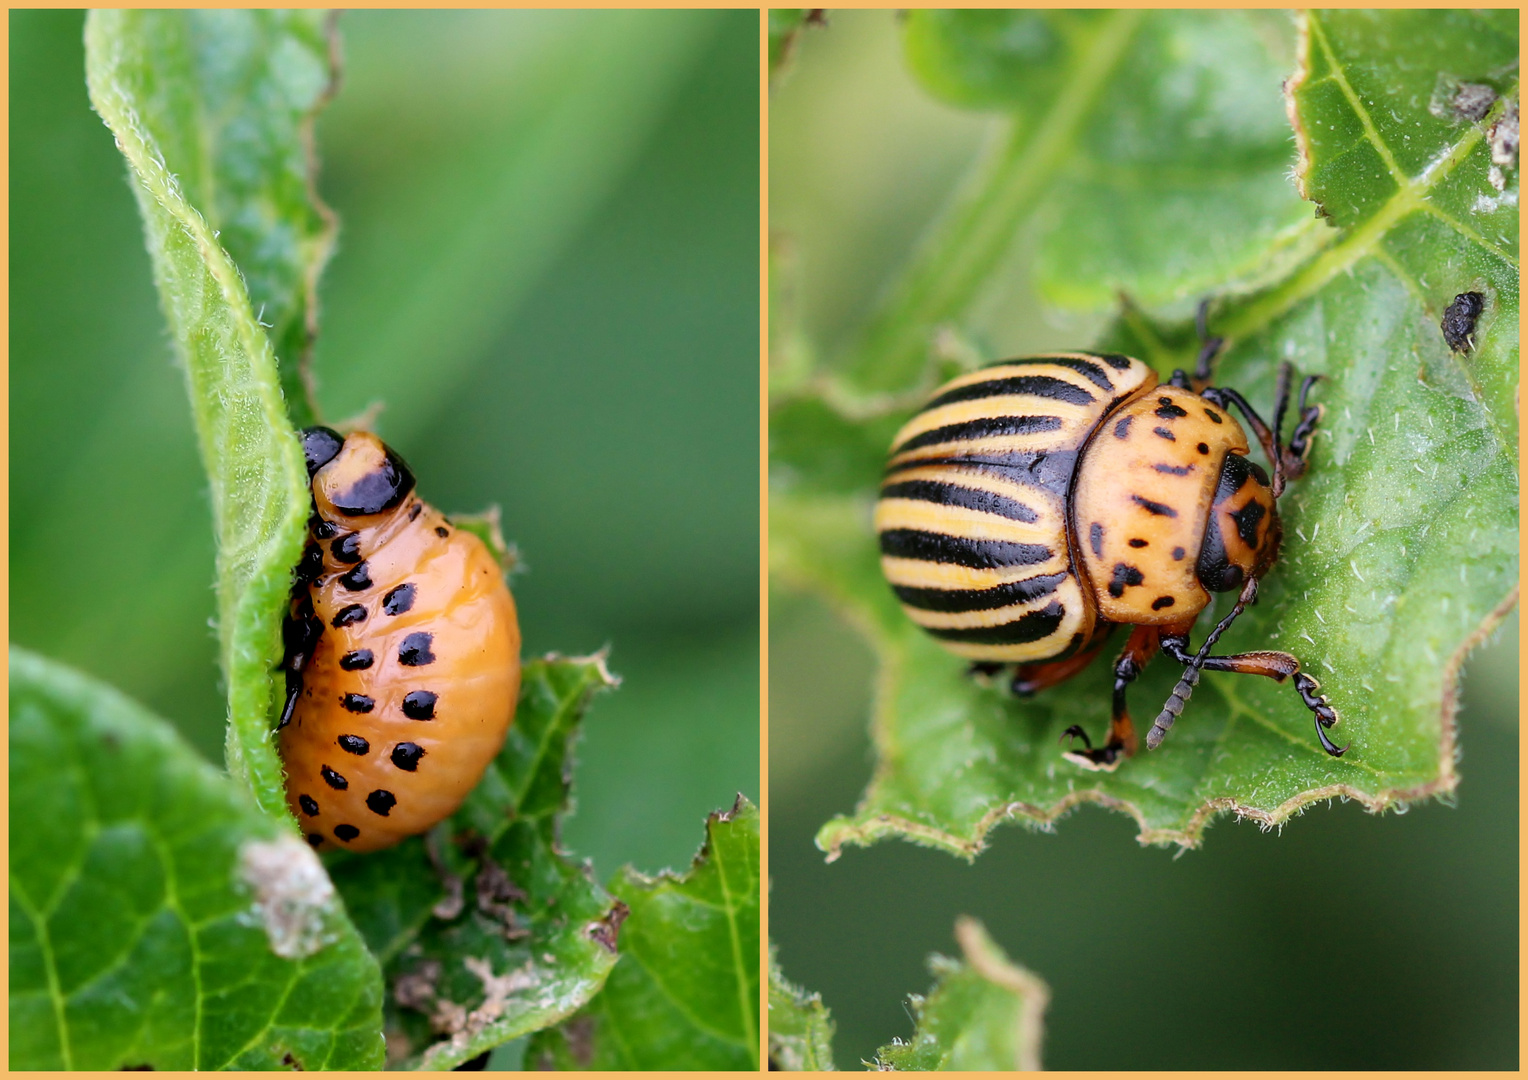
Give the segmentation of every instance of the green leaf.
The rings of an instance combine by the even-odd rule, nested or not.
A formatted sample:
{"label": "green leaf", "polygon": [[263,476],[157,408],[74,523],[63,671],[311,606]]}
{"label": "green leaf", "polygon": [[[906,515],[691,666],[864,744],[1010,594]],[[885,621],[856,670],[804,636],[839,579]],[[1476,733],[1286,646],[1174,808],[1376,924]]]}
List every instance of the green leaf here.
{"label": "green leaf", "polygon": [[[1257,603],[1224,637],[1224,653],[1268,647],[1290,650],[1319,681],[1344,720],[1334,735],[1353,746],[1340,760],[1321,753],[1309,714],[1288,684],[1224,674],[1208,674],[1167,741],[1104,777],[1063,762],[1057,742],[1071,724],[1100,736],[1107,722],[1112,673],[1104,662],[1024,702],[965,677],[962,664],[906,620],[881,577],[870,519],[880,460],[870,450],[917,407],[917,394],[860,394],[823,375],[777,404],[772,417],[771,565],[780,579],[826,595],[870,640],[880,662],[873,717],[876,770],[859,808],[823,826],[817,841],[834,858],[843,845],[900,836],[974,858],[992,826],[1009,818],[1044,825],[1085,800],[1126,811],[1138,821],[1143,842],[1198,845],[1207,822],[1224,810],[1276,826],[1317,800],[1349,796],[1375,811],[1452,791],[1457,784],[1455,719],[1458,670],[1468,650],[1510,610],[1517,597],[1517,362],[1516,169],[1502,168],[1505,195],[1492,184],[1489,124],[1517,99],[1514,81],[1481,122],[1440,125],[1428,121],[1432,87],[1449,79],[1481,82],[1515,57],[1515,40],[1495,35],[1496,14],[1362,12],[1312,15],[1300,23],[1302,67],[1292,81],[1294,114],[1305,131],[1334,129],[1355,100],[1328,90],[1346,70],[1392,88],[1384,99],[1403,131],[1434,133],[1423,146],[1415,133],[1403,157],[1418,169],[1363,218],[1329,229],[1321,247],[1290,268],[1275,237],[1263,242],[1275,278],[1213,307],[1210,327],[1229,341],[1215,377],[1270,413],[1278,362],[1326,376],[1312,396],[1325,407],[1307,476],[1291,485],[1280,505],[1286,542]],[[1128,304],[1098,345],[1143,357],[1162,373],[1191,364],[1197,345],[1189,322],[1159,319]],[[1369,184],[1369,174],[1346,175],[1341,163],[1364,160],[1354,149],[1304,142],[1305,172],[1327,202]],[[1467,289],[1487,296],[1470,354],[1451,353],[1438,328],[1445,306]],[[1171,664],[1157,662],[1130,691],[1138,723],[1154,714],[1177,680]],[[1461,71],[1457,35],[1470,29],[1498,50]],[[887,385],[933,385],[949,368],[926,363],[919,374]],[[1230,607],[1224,597],[1203,616],[1194,642]],[[1398,35],[1411,44],[1402,55],[1386,47]]]}
{"label": "green leaf", "polygon": [[928,964],[937,981],[927,998],[911,997],[917,1027],[910,1043],[895,1042],[877,1051],[876,1068],[901,1070],[984,1071],[1039,1070],[1043,1015],[1050,996],[1048,987],[1036,976],[1011,962],[978,921],[964,916],[956,923],[956,937],[962,951],[961,961],[933,955]]}
{"label": "green leaf", "polygon": [[740,794],[732,810],[709,815],[706,840],[687,873],[649,878],[627,867],[611,882],[610,890],[631,909],[623,932],[622,955],[605,988],[575,1019],[535,1037],[526,1056],[540,1068],[591,1070],[757,1070],[759,1035],[759,817],[757,808]]}
{"label": "green leaf", "polygon": [[1243,288],[1267,280],[1327,239],[1288,186],[1288,129],[1276,89],[1291,54],[1288,17],[1278,13],[1183,11],[917,11],[907,16],[905,38],[908,62],[931,91],[953,104],[1008,114],[1007,124],[893,287],[844,371],[850,387],[862,394],[918,388],[935,333],[944,323],[966,317],[998,277],[1004,256],[1037,233],[1039,253],[1031,271],[1042,297],[1054,304],[1095,309],[1109,306],[1121,289],[1148,303],[1177,302],[1185,308],[1209,288]]}
{"label": "green leaf", "polygon": [[626,909],[592,882],[588,866],[572,862],[557,844],[558,821],[570,811],[571,747],[591,695],[615,683],[601,656],[572,660],[553,656],[526,664],[518,710],[502,751],[461,810],[427,837],[413,837],[394,848],[366,855],[336,853],[329,865],[336,884],[383,969],[390,989],[386,1009],[389,1064],[394,1067],[446,1070],[500,1044],[545,1027],[572,1014],[600,989],[617,958],[617,935]]}
{"label": "green leaf", "polygon": [[830,1071],[835,1068],[832,1043],[835,1028],[829,1012],[818,993],[809,993],[787,980],[779,968],[771,945],[769,976],[769,1011],[768,1015],[769,1063],[771,1071]]}
{"label": "green leaf", "polygon": [[[309,498],[301,451],[286,410],[276,357],[247,291],[250,282],[287,348],[309,333],[314,283],[329,241],[322,213],[308,199],[305,133],[330,81],[323,17],[319,12],[155,12],[110,10],[93,12],[86,23],[87,78],[92,102],[113,132],[133,179],[161,301],[186,374],[203,462],[209,477],[218,550],[218,621],[222,664],[229,695],[228,764],[268,813],[285,816],[280,763],[269,736],[280,693],[272,675],[282,655],[280,624],[294,567],[304,540]],[[224,234],[246,262],[237,263],[221,243]]]}
{"label": "green leaf", "polygon": [[11,1069],[368,1069],[382,1064],[380,975],[312,850],[251,805],[244,792],[191,751],[168,724],[101,683],[13,646],[10,652],[10,1039]]}

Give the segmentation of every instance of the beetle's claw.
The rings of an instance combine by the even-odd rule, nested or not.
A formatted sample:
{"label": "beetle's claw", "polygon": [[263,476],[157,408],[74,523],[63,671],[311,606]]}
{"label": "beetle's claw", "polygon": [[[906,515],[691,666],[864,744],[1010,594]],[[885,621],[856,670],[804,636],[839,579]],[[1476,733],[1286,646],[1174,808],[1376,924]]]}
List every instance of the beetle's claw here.
{"label": "beetle's claw", "polygon": [[1058,742],[1066,742],[1071,739],[1076,738],[1081,738],[1086,748],[1090,753],[1094,750],[1091,741],[1083,728],[1079,725],[1072,725],[1063,732]]}

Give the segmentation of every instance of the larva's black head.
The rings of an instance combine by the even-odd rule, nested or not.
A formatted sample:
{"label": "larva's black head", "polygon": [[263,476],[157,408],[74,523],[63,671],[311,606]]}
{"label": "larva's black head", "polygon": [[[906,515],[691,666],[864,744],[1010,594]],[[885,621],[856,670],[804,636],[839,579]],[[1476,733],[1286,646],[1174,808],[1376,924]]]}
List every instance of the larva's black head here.
{"label": "larva's black head", "polygon": [[308,474],[310,478],[339,453],[343,445],[343,438],[334,430],[321,426],[313,426],[302,431],[302,440]]}
{"label": "larva's black head", "polygon": [[377,515],[398,507],[414,489],[415,479],[405,462],[372,433],[356,432],[344,439],[342,445],[317,467],[312,467],[313,455],[309,455],[314,501],[321,519],[333,521]]}

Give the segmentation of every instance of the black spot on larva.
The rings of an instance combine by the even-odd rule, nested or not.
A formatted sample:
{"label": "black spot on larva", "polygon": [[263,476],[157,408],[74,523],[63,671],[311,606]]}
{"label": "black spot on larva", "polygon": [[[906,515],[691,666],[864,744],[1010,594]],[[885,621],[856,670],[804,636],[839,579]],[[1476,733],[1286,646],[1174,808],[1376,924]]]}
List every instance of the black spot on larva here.
{"label": "black spot on larva", "polygon": [[319,807],[317,802],[313,798],[306,794],[299,795],[299,803],[304,813],[310,816],[317,816],[319,813]]}
{"label": "black spot on larva", "polygon": [[372,585],[367,564],[363,561],[338,579],[339,583],[346,589],[353,592],[363,591]]}
{"label": "black spot on larva", "polygon": [[423,509],[423,503],[414,503],[409,512],[408,519],[411,522],[417,519]]}
{"label": "black spot on larva", "polygon": [[326,765],[321,767],[321,773],[322,777],[329,786],[336,790],[345,790],[349,787],[346,778],[336,772]]}
{"label": "black spot on larva", "polygon": [[334,540],[330,547],[331,553],[337,561],[346,564],[354,564],[359,562],[362,558],[359,547],[360,538],[358,533],[352,532]]}
{"label": "black spot on larva", "polygon": [[409,693],[403,698],[402,707],[404,714],[411,719],[424,721],[433,719],[437,695],[427,690],[417,690]]}
{"label": "black spot on larva", "polygon": [[1117,422],[1113,429],[1113,436],[1122,440],[1127,439],[1130,427],[1133,420],[1133,416],[1126,416]]}
{"label": "black spot on larva", "polygon": [[374,699],[366,695],[353,693],[346,693],[341,698],[342,705],[348,711],[362,714],[371,712],[375,704]]}
{"label": "black spot on larva", "polygon": [[342,841],[349,841],[353,840],[359,836],[359,830],[354,826],[347,824],[342,824],[335,827],[334,832],[335,837]]}
{"label": "black spot on larva", "polygon": [[1095,522],[1090,525],[1090,546],[1096,558],[1103,558],[1102,548],[1103,530],[1101,523]]}
{"label": "black spot on larva", "polygon": [[332,500],[337,512],[351,517],[377,514],[399,505],[415,487],[415,479],[405,463],[389,448],[384,447],[384,460],[377,468],[362,476],[347,490],[336,495]]}
{"label": "black spot on larva", "polygon": [[1184,548],[1180,547],[1175,547],[1172,552],[1172,558],[1176,561],[1180,561],[1184,558],[1186,553]]}
{"label": "black spot on larva", "polygon": [[1209,454],[1210,450],[1206,443],[1201,442],[1197,444],[1197,449],[1200,454],[1205,455]]}
{"label": "black spot on larva", "polygon": [[337,738],[338,745],[347,752],[359,756],[367,754],[369,750],[369,744],[367,740],[359,736],[347,734],[342,734]]}
{"label": "black spot on larva", "polygon": [[1223,423],[1222,418],[1213,410],[1207,407],[1203,410],[1206,416],[1213,422],[1217,424]]}
{"label": "black spot on larva", "polygon": [[401,742],[392,750],[391,760],[395,767],[407,771],[413,772],[417,770],[419,761],[426,752],[416,744],[409,742]]}
{"label": "black spot on larva", "polygon": [[1138,568],[1122,563],[1118,563],[1114,566],[1112,579],[1108,587],[1109,594],[1115,598],[1121,597],[1125,587],[1139,585],[1143,582],[1143,574]]}
{"label": "black spot on larva", "polygon": [[368,794],[366,801],[368,808],[380,816],[387,816],[397,800],[391,792],[379,789]]}
{"label": "black spot on larva", "polygon": [[1169,441],[1176,441],[1175,437],[1171,431],[1163,427],[1154,427],[1153,433]]}
{"label": "black spot on larva", "polygon": [[1178,516],[1177,511],[1165,504],[1147,499],[1141,496],[1132,494],[1131,500],[1153,515],[1174,518]]}
{"label": "black spot on larva", "polygon": [[297,580],[302,583],[309,583],[315,581],[322,572],[323,568],[322,550],[317,544],[309,543],[305,548],[296,572]]}
{"label": "black spot on larva", "polygon": [[1143,548],[1149,545],[1147,540],[1139,538],[1131,538],[1128,542],[1129,546],[1136,548]]}
{"label": "black spot on larva", "polygon": [[319,846],[323,841],[323,837],[321,833],[314,832],[307,834],[306,838],[308,843],[315,848]]}
{"label": "black spot on larva", "polygon": [[330,624],[336,629],[359,623],[365,620],[367,616],[365,608],[358,604],[353,604],[341,609],[334,617]]}
{"label": "black spot on larva", "polygon": [[308,520],[308,525],[313,538],[320,541],[332,538],[338,531],[338,527],[334,524],[325,520],[315,512]]}
{"label": "black spot on larva", "polygon": [[1174,403],[1171,397],[1159,397],[1159,406],[1155,411],[1155,415],[1162,419],[1169,420],[1187,416],[1187,411]]}
{"label": "black spot on larva", "polygon": [[1170,596],[1160,596],[1153,601],[1151,605],[1153,610],[1161,610],[1165,608],[1172,607],[1175,603],[1175,599]]}
{"label": "black spot on larva", "polygon": [[1190,465],[1181,466],[1177,466],[1160,463],[1155,463],[1152,468],[1159,473],[1180,476],[1187,475],[1193,471],[1194,466]]}
{"label": "black spot on larva", "polygon": [[449,534],[449,530],[441,526],[437,526],[434,530],[437,536],[443,538],[447,537]]}
{"label": "black spot on larva", "polygon": [[384,598],[382,606],[385,613],[390,616],[395,616],[408,611],[412,608],[415,597],[415,586],[410,583],[404,583],[389,591]]}
{"label": "black spot on larva", "polygon": [[436,658],[431,649],[434,634],[428,632],[417,632],[407,635],[399,648],[399,662],[405,666],[423,666],[433,663]]}
{"label": "black spot on larva", "polygon": [[370,668],[374,662],[374,655],[370,649],[361,649],[345,653],[340,659],[339,664],[342,669],[347,671],[364,670]]}

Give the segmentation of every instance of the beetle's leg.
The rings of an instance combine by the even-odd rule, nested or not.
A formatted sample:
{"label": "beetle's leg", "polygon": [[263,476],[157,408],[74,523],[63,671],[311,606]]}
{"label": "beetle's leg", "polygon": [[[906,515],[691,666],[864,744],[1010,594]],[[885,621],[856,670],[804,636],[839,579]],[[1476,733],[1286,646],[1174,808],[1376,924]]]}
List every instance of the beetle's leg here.
{"label": "beetle's leg", "polygon": [[1158,649],[1160,627],[1155,626],[1136,626],[1116,662],[1110,736],[1105,746],[1094,749],[1080,725],[1069,728],[1062,736],[1082,736],[1086,749],[1082,751],[1069,751],[1063,756],[1068,760],[1094,771],[1114,771],[1123,758],[1133,756],[1137,748],[1137,741],[1126,700],[1126,691]]}
{"label": "beetle's leg", "polygon": [[[1324,750],[1333,757],[1341,756],[1348,747],[1338,747],[1326,736],[1326,730],[1339,722],[1339,716],[1324,695],[1318,695],[1319,683],[1309,675],[1301,672],[1298,659],[1291,654],[1275,651],[1254,651],[1234,655],[1206,657],[1200,664],[1201,669],[1263,676],[1280,683],[1293,675],[1295,688],[1304,703],[1312,712],[1316,722],[1316,732]],[[1187,649],[1187,635],[1163,635],[1161,644],[1164,652],[1174,660],[1186,664],[1192,662],[1195,655]]]}
{"label": "beetle's leg", "polygon": [[1006,666],[1003,662],[993,661],[972,661],[967,667],[967,675],[972,676],[990,677],[997,674]]}
{"label": "beetle's leg", "polygon": [[1017,665],[1010,689],[1016,696],[1027,697],[1069,679],[1089,665],[1102,649],[1115,624],[1105,622],[1097,624],[1092,636],[1073,657],[1037,664]]}
{"label": "beetle's leg", "polygon": [[1292,435],[1286,450],[1285,472],[1296,479],[1304,473],[1310,448],[1310,437],[1324,412],[1323,405],[1308,406],[1307,399],[1310,388],[1323,377],[1311,374],[1302,381],[1297,409],[1301,418]]}
{"label": "beetle's leg", "polygon": [[1211,382],[1213,361],[1218,355],[1224,343],[1224,338],[1216,336],[1212,337],[1208,334],[1207,317],[1210,298],[1206,297],[1201,302],[1196,313],[1196,330],[1201,343],[1201,348],[1197,358],[1191,387],[1197,392],[1203,390]]}

